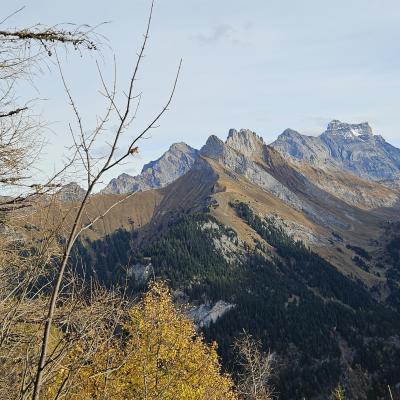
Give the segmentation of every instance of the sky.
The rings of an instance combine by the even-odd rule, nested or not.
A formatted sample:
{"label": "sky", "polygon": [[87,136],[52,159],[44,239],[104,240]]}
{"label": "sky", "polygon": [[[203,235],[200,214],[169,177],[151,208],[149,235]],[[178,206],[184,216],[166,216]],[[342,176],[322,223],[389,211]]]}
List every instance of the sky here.
{"label": "sky", "polygon": [[[400,1],[394,0],[156,0],[149,41],[137,86],[143,94],[137,120],[123,140],[124,145],[162,107],[168,97],[180,58],[183,62],[176,93],[168,112],[148,138],[140,143],[140,155],[109,174],[105,180],[124,172],[137,175],[144,163],[157,158],[173,143],[183,141],[199,149],[211,133],[225,139],[229,128],[248,128],[262,136],[267,143],[271,142],[287,127],[313,136],[322,133],[330,120],[335,119],[354,123],[368,121],[376,134],[380,134],[393,145],[400,147],[400,130],[398,112],[400,108]],[[107,80],[111,81],[115,56],[119,89],[126,88],[144,32],[150,4],[150,0],[129,0],[95,1],[14,0],[1,10],[6,16],[22,5],[26,8],[7,22],[9,28],[45,24],[67,23],[100,25],[96,31],[107,38],[100,53],[82,54],[73,51],[62,55],[63,70],[87,129],[93,125],[104,104],[98,93],[100,83],[96,68],[97,60]],[[36,107],[51,126],[46,138],[48,143],[41,167],[46,171],[57,167],[68,144],[68,124],[73,118],[56,69],[51,67],[34,78],[34,87],[21,88],[24,94],[42,98]]]}

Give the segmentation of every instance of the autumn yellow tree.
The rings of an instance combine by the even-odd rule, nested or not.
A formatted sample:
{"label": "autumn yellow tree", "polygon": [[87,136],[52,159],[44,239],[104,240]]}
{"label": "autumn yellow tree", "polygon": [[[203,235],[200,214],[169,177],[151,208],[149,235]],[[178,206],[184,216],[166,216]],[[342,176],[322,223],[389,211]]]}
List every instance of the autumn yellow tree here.
{"label": "autumn yellow tree", "polygon": [[[237,398],[234,392],[233,383],[229,376],[221,373],[215,344],[208,346],[196,331],[194,325],[174,304],[168,288],[164,283],[153,283],[141,301],[130,309],[119,338],[113,345],[106,345],[87,365],[80,368],[78,375],[74,380],[75,385],[69,389],[68,399],[101,399],[184,400],[233,400]],[[60,368],[60,374],[53,387],[58,388],[67,375],[76,372]],[[54,398],[55,392],[50,385],[46,392],[50,398]],[[84,353],[84,349],[77,347],[74,351]]]}
{"label": "autumn yellow tree", "polygon": [[333,400],[345,400],[345,391],[343,387],[339,384],[334,390],[332,393],[331,398]]}

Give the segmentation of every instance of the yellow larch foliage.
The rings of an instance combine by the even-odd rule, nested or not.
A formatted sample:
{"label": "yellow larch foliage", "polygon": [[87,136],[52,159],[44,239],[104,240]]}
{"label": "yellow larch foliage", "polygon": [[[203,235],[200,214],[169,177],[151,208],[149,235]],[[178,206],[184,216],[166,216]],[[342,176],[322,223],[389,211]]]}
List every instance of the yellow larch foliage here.
{"label": "yellow larch foliage", "polygon": [[345,391],[343,387],[339,384],[334,390],[331,396],[331,399],[334,400],[345,400]]}
{"label": "yellow larch foliage", "polygon": [[[182,400],[237,400],[233,387],[233,383],[229,376],[221,373],[215,344],[208,346],[197,333],[193,324],[184,314],[176,309],[167,286],[162,283],[154,283],[141,301],[131,309],[127,320],[119,347],[107,345],[99,351],[91,362],[75,371],[62,371],[56,386],[69,374],[76,375],[66,398],[73,399],[95,399]],[[79,356],[81,349],[77,348],[73,357]],[[48,391],[49,395],[54,395],[55,386]]]}

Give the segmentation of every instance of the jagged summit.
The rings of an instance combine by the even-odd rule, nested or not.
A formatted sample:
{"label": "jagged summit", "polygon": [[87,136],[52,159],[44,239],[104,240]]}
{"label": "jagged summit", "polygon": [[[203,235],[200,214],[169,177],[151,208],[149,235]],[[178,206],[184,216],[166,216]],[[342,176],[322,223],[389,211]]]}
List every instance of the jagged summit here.
{"label": "jagged summit", "polygon": [[233,142],[237,141],[244,142],[260,142],[264,143],[263,138],[256,133],[254,132],[249,129],[243,129],[243,128],[239,130],[232,128],[230,128],[228,133],[227,142]]}
{"label": "jagged summit", "polygon": [[230,129],[229,130],[227,140],[254,140],[263,142],[263,138],[254,132],[249,129],[243,129],[243,128],[239,130],[232,128]]}
{"label": "jagged summit", "polygon": [[234,153],[240,154],[242,158],[256,159],[254,158],[262,159],[263,157],[265,144],[263,138],[252,131],[248,129],[242,129],[238,130],[234,129],[230,129],[227,138],[225,142],[213,134],[208,138],[205,145],[200,149],[200,155],[214,159],[220,159],[223,157],[232,159],[237,157]]}
{"label": "jagged summit", "polygon": [[248,156],[262,155],[262,148],[264,144],[263,138],[258,135],[254,132],[248,129],[241,129],[238,131],[234,129],[230,129],[226,142],[226,145]]}
{"label": "jagged summit", "polygon": [[328,125],[326,131],[322,135],[334,134],[339,135],[350,138],[362,136],[373,136],[372,130],[368,122],[364,122],[357,124],[353,124],[342,122],[338,120],[332,120]]}

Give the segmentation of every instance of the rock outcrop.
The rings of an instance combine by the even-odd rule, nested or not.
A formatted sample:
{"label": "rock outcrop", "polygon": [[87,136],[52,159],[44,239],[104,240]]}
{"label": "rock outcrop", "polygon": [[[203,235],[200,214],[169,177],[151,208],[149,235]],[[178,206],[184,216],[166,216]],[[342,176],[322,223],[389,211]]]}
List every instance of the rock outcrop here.
{"label": "rock outcrop", "polygon": [[200,304],[202,305],[192,307],[188,312],[188,316],[192,319],[199,328],[208,327],[211,323],[215,323],[221,317],[235,307],[235,305],[226,302],[222,300],[218,300],[214,305],[210,304]]}

